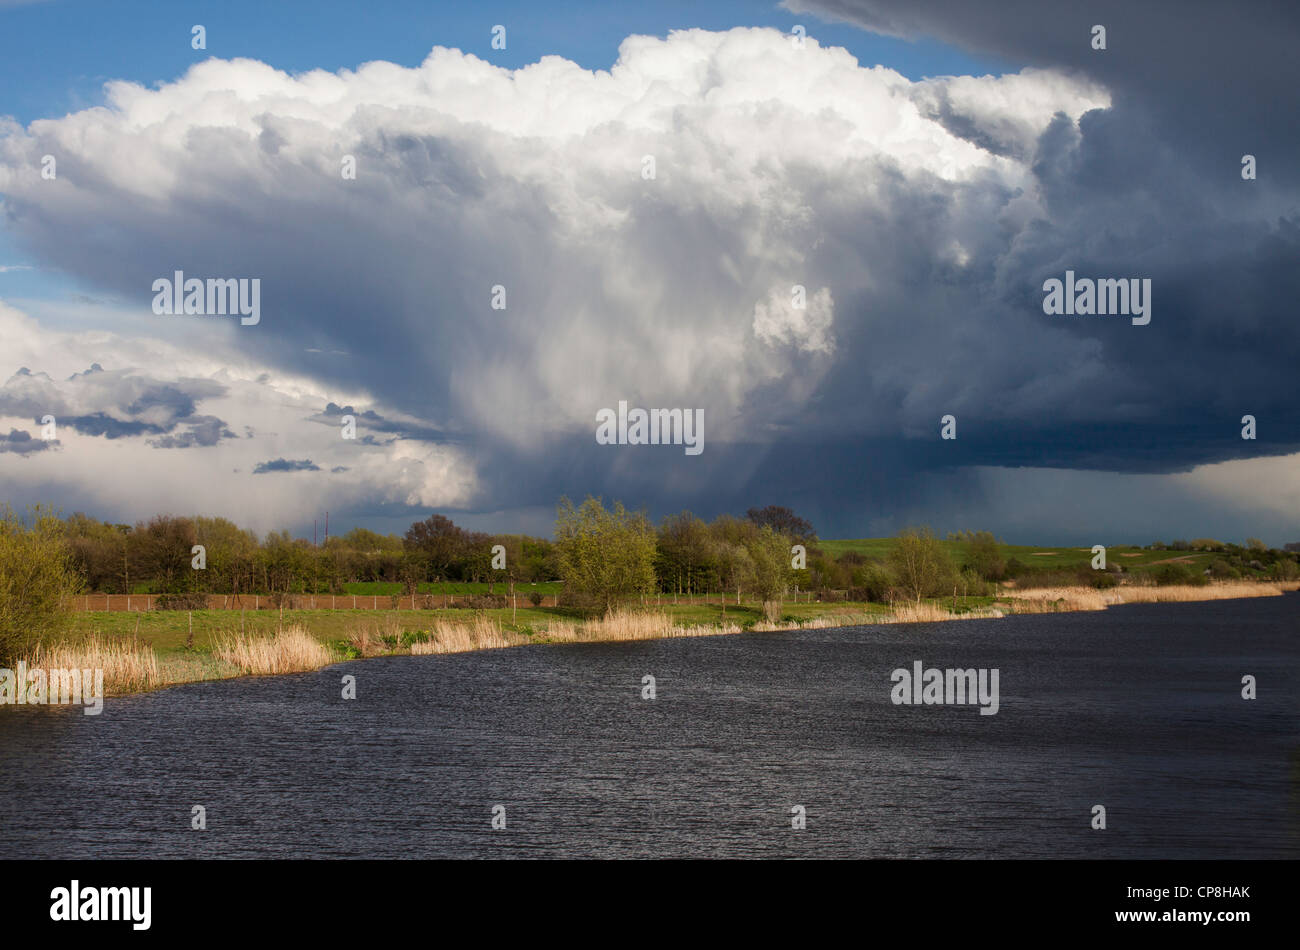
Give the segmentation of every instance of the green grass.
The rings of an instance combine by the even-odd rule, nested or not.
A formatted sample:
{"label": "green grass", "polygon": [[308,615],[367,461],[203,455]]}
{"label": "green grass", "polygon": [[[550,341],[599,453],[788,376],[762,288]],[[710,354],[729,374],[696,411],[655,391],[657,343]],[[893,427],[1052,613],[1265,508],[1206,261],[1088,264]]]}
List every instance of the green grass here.
{"label": "green grass", "polygon": [[[489,593],[489,584],[484,582],[422,582],[417,589],[422,594],[442,594],[461,595]],[[405,588],[400,582],[352,582],[342,585],[348,595],[382,596],[405,595]],[[546,595],[557,595],[563,586],[557,581],[535,583],[515,582],[515,594],[522,596],[534,591]],[[499,581],[491,586],[491,592],[497,594],[509,593],[509,583]]]}
{"label": "green grass", "polygon": [[[1009,560],[1014,557],[1026,566],[1072,570],[1090,566],[1093,555],[1090,547],[1000,545],[999,550],[1001,556]],[[1204,567],[1213,557],[1220,556],[1209,552],[1174,551],[1170,550],[1152,551],[1130,545],[1106,546],[1107,562],[1122,565],[1127,569],[1144,568],[1158,562],[1187,558],[1183,563]],[[867,557],[879,560],[885,560],[893,544],[893,538],[847,539],[817,541],[813,546],[821,549],[836,558],[848,551],[855,551]],[[941,540],[940,543],[958,565],[965,563],[970,549],[970,542]]]}
{"label": "green grass", "polygon": [[[95,633],[116,637],[130,637],[136,634],[162,656],[185,653],[192,612],[194,652],[209,653],[215,641],[241,632],[241,612],[228,610],[176,611],[149,611],[81,612],[74,615],[73,636]],[[428,631],[433,618],[469,622],[477,611],[460,609],[355,611],[349,610],[284,610],[284,625],[301,624],[324,642],[344,640],[363,624],[377,630],[394,619],[404,632]],[[666,603],[646,608],[661,610],[683,625],[738,623],[744,626],[761,619],[760,604],[728,605],[724,613],[718,604],[673,605]],[[481,611],[487,616],[497,619],[505,629],[517,631],[527,628],[539,631],[555,620],[574,620],[582,614],[569,608],[520,606],[513,618],[510,608]],[[782,611],[784,619],[806,620],[829,613],[846,612],[887,614],[888,608],[884,604],[842,603],[787,603]],[[248,634],[272,635],[281,621],[277,610],[244,611],[243,626]],[[990,598],[967,598],[959,604],[960,609],[989,605]]]}

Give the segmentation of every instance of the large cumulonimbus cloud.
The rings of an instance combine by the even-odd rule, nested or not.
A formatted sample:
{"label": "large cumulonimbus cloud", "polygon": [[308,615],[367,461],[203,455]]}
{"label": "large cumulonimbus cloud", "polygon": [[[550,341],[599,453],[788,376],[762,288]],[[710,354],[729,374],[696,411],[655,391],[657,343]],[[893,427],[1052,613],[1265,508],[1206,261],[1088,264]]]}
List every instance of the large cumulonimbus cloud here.
{"label": "large cumulonimbus cloud", "polygon": [[[1157,471],[1238,455],[1241,448],[1191,436],[1151,454],[1149,432],[1187,423],[1210,397],[1224,414],[1279,411],[1280,363],[1243,369],[1248,342],[1223,337],[1263,323],[1277,299],[1245,282],[1253,274],[1286,281],[1277,265],[1298,247],[1294,223],[1253,202],[1225,203],[1189,169],[1142,190],[1108,137],[1114,96],[1106,77],[1044,65],[1011,75],[910,81],[885,67],[865,68],[846,52],[764,29],[627,38],[611,71],[590,72],[555,56],[514,72],[442,47],[413,69],[376,61],[351,72],[288,75],[260,62],[210,60],[156,89],[110,82],[105,107],[0,130],[0,184],[7,224],[40,260],[148,311],[153,281],[181,270],[191,277],[261,278],[262,322],[249,328],[228,317],[154,316],[157,335],[183,348],[198,322],[228,321],[226,343],[289,375],[316,380],[332,402],[353,397],[458,443],[438,460],[458,502],[482,508],[549,503],[560,490],[620,492],[655,505],[753,502],[757,481],[796,494],[816,488],[797,472],[868,451],[893,475],[953,464],[1026,464],[1026,432],[1048,447],[1027,458],[1052,465]],[[1151,326],[1059,320],[1041,312],[1041,282],[1066,270],[1154,278],[1156,310]],[[595,412],[619,404],[704,409],[708,449],[699,459],[594,446]],[[932,441],[943,413],[963,419],[963,439],[940,459]],[[857,506],[852,486],[829,486],[828,505]],[[1168,160],[1149,134],[1135,163]],[[58,179],[41,179],[42,156],[57,157]],[[431,504],[437,492],[414,492],[412,504]],[[1295,354],[1294,332],[1276,352]]]}

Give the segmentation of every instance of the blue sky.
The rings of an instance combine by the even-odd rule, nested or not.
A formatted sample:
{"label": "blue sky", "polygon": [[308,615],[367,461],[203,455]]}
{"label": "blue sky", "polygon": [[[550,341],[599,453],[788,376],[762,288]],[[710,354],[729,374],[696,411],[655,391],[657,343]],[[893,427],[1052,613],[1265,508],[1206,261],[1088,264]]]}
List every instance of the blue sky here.
{"label": "blue sky", "polygon": [[[455,4],[385,0],[363,3],[328,0],[300,5],[260,0],[160,3],[155,0],[46,0],[9,6],[0,2],[0,112],[23,124],[101,105],[104,82],[124,79],[150,87],[178,78],[192,65],[208,57],[256,59],[288,72],[352,69],[373,59],[417,66],[434,46],[454,47],[512,69],[558,54],[591,70],[608,69],[616,59],[619,45],[628,34],[664,35],[678,28],[728,29],[734,26],[771,26],[788,32],[798,24],[824,45],[844,46],[865,65],[883,64],[912,79],[949,74],[1000,74],[1009,67],[995,56],[975,57],[952,45],[924,39],[911,41],[874,34],[848,25],[790,13],[774,3],[748,2],[700,3],[681,0],[641,4],[599,2]],[[57,298],[94,291],[71,276],[32,269],[0,272],[0,291],[16,299]],[[11,235],[0,229],[0,267],[31,266]],[[207,29],[207,50],[193,50],[190,31],[196,23]],[[491,29],[499,23],[507,28],[506,50],[491,49]]]}
{"label": "blue sky", "polygon": [[[607,69],[615,60],[619,43],[629,34],[663,35],[680,28],[727,29],[734,26],[770,26],[786,31],[800,23],[824,45],[844,46],[865,65],[884,64],[913,79],[943,74],[1000,73],[1007,67],[994,57],[974,57],[954,46],[927,40],[908,41],[869,33],[848,25],[821,21],[810,15],[795,15],[773,3],[745,2],[698,3],[679,0],[642,4],[593,2],[457,4],[380,0],[364,3],[327,0],[301,5],[255,0],[161,3],[155,0],[48,0],[11,6],[0,2],[0,89],[4,89],[0,111],[24,123],[98,105],[103,82],[120,78],[145,84],[174,79],[205,56],[256,58],[292,73],[320,68],[332,71],[379,59],[410,66],[419,64],[434,45],[455,47],[513,69],[548,55],[561,55],[589,69]],[[207,52],[190,48],[190,29],[195,23],[207,27]],[[491,28],[498,23],[507,27],[507,49],[491,50]]]}

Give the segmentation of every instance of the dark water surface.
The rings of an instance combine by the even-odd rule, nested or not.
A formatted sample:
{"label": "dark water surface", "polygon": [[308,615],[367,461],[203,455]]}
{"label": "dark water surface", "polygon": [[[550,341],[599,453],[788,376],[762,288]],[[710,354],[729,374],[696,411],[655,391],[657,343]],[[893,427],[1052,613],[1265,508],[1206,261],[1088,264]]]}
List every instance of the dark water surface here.
{"label": "dark water surface", "polygon": [[[1235,601],[1119,607],[1102,612],[592,645],[548,645],[449,656],[397,657],[340,664],[312,674],[195,684],[107,702],[98,718],[67,708],[0,708],[0,857],[541,857],[816,856],[839,857],[1300,857],[1300,595]],[[975,706],[893,706],[891,671],[920,659],[928,667],[999,668],[1001,710],[983,717]],[[207,807],[208,831],[190,831],[191,805]],[[1241,677],[1257,676],[1259,699],[1241,699]],[[1092,805],[1107,807],[1107,830],[1090,829]],[[340,678],[355,674],[359,698],[342,700]],[[790,829],[791,805],[806,807],[807,830]],[[491,830],[491,809],[505,805],[507,829]],[[656,677],[657,700],[640,698],[645,674]]]}

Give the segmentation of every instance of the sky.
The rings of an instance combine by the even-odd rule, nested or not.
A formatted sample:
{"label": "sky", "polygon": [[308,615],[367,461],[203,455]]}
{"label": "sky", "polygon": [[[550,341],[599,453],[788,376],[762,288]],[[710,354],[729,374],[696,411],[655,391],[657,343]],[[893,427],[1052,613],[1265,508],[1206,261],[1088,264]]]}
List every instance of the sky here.
{"label": "sky", "polygon": [[[958,0],[788,0],[783,4],[343,4],[0,3],[0,498],[129,523],[160,512],[222,515],[260,532],[285,527],[310,537],[313,520],[398,532],[435,510],[477,530],[550,534],[556,499],[597,494],[661,516],[687,508],[704,517],[770,504],[791,505],[828,537],[880,536],[923,523],[939,532],[988,528],[1010,543],[1114,544],[1193,539],[1300,541],[1300,328],[1300,167],[1297,163],[1300,10],[1259,2],[1248,18],[1211,3],[1016,2],[976,7]],[[260,281],[260,319],[155,312],[155,280],[188,277]],[[700,412],[704,447],[598,444],[596,418],[619,405]],[[1045,281],[1084,278],[1149,282],[1150,318],[1044,312]],[[206,49],[192,48],[193,25],[204,26]]]}

